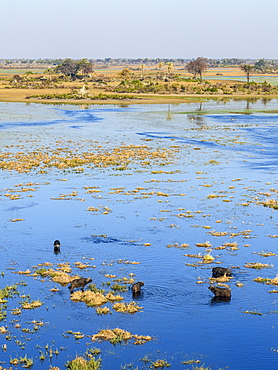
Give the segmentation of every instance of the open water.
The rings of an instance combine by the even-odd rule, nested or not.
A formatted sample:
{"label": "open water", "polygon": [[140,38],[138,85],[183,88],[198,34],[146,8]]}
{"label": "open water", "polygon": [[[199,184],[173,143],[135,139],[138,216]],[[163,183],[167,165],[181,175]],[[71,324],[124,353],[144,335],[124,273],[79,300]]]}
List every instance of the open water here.
{"label": "open water", "polygon": [[[143,147],[153,152],[166,151],[166,160],[156,160],[154,155],[140,161],[139,155],[121,168],[114,165],[105,167],[85,166],[81,169],[33,168],[27,173],[1,169],[0,186],[0,208],[1,214],[0,235],[0,289],[16,283],[21,294],[44,303],[41,307],[30,310],[22,310],[20,315],[14,315],[12,310],[19,307],[23,298],[15,296],[1,306],[6,315],[0,322],[7,332],[0,334],[0,361],[8,369],[10,360],[26,356],[34,361],[33,369],[48,369],[52,365],[63,369],[65,363],[95,347],[101,349],[102,369],[148,369],[156,359],[165,359],[175,370],[193,368],[184,361],[195,360],[214,369],[227,368],[234,370],[278,369],[278,294],[269,292],[276,286],[254,282],[257,277],[273,279],[277,273],[277,210],[260,204],[268,199],[277,199],[278,148],[277,144],[278,114],[266,112],[277,110],[277,100],[248,102],[242,101],[208,102],[172,105],[95,105],[88,106],[0,103],[0,163],[19,152],[18,156],[37,152],[61,154],[66,149],[74,157],[86,152],[109,152],[122,146]],[[17,273],[28,269],[32,272],[39,263],[69,263],[73,274],[92,278],[97,287],[109,290],[107,274],[120,278],[134,276],[135,281],[144,281],[145,285],[136,301],[144,309],[133,314],[117,313],[108,302],[111,314],[98,315],[94,307],[87,307],[85,303],[71,301],[68,288],[50,280]],[[209,289],[211,270],[217,265],[232,268],[233,278],[227,283],[232,292],[232,300],[215,302]],[[152,340],[142,345],[134,345],[132,341],[114,345],[108,342],[91,342],[91,336],[103,329],[113,329],[118,327],[135,334],[152,336]],[[251,261],[269,265],[261,270],[246,267]],[[61,240],[61,254],[53,254],[54,239]],[[129,289],[120,293],[126,303],[134,300]],[[215,260],[209,264],[201,264],[203,254],[210,254]],[[78,261],[96,266],[80,270],[73,264]],[[76,339],[68,331],[84,333],[84,338]],[[59,353],[51,358],[48,348],[58,349]],[[34,321],[43,321],[44,325],[34,330]],[[195,246],[209,241],[211,248]],[[273,256],[265,257],[260,252],[273,252]],[[235,243],[237,248],[225,247],[226,243]],[[11,195],[17,194],[20,198],[12,200]],[[181,249],[181,244],[189,244],[187,248]],[[98,211],[87,211],[94,206]],[[97,191],[88,193],[88,187]],[[50,291],[55,286],[59,291]]]}

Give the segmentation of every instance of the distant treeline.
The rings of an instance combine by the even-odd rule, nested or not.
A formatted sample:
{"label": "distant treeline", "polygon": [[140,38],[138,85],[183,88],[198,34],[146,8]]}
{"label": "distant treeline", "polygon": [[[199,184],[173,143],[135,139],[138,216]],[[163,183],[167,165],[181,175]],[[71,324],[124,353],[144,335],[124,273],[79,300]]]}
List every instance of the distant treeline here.
{"label": "distant treeline", "polygon": [[[159,63],[172,63],[177,66],[184,66],[188,63],[194,59],[183,59],[179,58],[175,59],[157,58],[138,58],[134,59],[128,58],[115,58],[93,59],[87,58],[88,62],[92,63],[96,67],[102,67],[116,66],[145,64],[146,65],[156,65]],[[226,67],[239,66],[245,64],[258,65],[271,68],[278,68],[278,59],[252,59],[230,58],[225,58],[221,59],[207,59],[208,67]],[[62,64],[65,59],[52,59],[49,58],[45,59],[0,59],[0,68],[10,68],[14,67],[21,68],[37,68],[41,66],[43,68],[46,66],[56,66]],[[74,59],[78,61],[83,59]]]}

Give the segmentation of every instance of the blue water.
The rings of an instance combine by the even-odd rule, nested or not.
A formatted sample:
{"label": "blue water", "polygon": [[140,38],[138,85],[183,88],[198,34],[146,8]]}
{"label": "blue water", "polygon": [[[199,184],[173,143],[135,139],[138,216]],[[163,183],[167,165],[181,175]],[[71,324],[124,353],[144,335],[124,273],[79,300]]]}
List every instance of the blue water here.
{"label": "blue water", "polygon": [[[27,286],[18,285],[19,294],[30,294],[31,299],[40,299],[44,304],[39,308],[23,311],[20,316],[11,315],[11,309],[19,307],[19,296],[8,300],[6,320],[0,322],[9,332],[10,337],[0,333],[0,360],[8,368],[10,357],[33,357],[35,369],[49,369],[50,365],[64,368],[64,363],[85,352],[87,348],[101,348],[102,369],[118,369],[131,363],[140,369],[147,368],[141,360],[146,355],[151,362],[161,358],[172,364],[171,369],[193,368],[181,362],[193,359],[213,368],[246,369],[276,369],[278,365],[278,301],[275,293],[267,293],[276,287],[257,283],[252,280],[257,277],[275,278],[277,271],[277,256],[265,257],[256,254],[263,251],[277,252],[277,211],[257,203],[268,198],[277,199],[277,114],[258,112],[264,109],[277,110],[277,100],[263,101],[252,102],[249,114],[245,115],[246,101],[217,102],[205,100],[199,113],[199,103],[173,105],[87,106],[0,103],[0,135],[2,144],[0,154],[21,152],[31,153],[37,150],[46,152],[67,148],[74,154],[81,154],[87,151],[106,151],[124,145],[144,145],[153,150],[170,150],[173,156],[168,164],[155,162],[151,158],[146,166],[132,160],[126,169],[87,167],[81,173],[53,168],[42,174],[37,168],[27,173],[1,170],[0,185],[1,234],[0,245],[1,256],[0,275],[1,288],[24,280]],[[92,278],[97,287],[107,289],[105,273],[125,277],[134,274],[137,281],[144,281],[143,293],[137,300],[144,310],[133,315],[118,313],[111,309],[112,314],[99,316],[94,308],[69,300],[69,289],[51,281],[13,273],[31,268],[43,262],[69,262],[73,273]],[[225,267],[232,267],[234,277],[228,284],[233,292],[230,302],[215,302],[208,288],[212,267],[217,266],[216,261]],[[117,327],[127,330],[134,334],[151,335],[153,340],[140,346],[129,343],[114,346],[108,342],[91,342],[90,336],[102,329]],[[46,352],[46,344],[54,349],[63,347],[58,356],[40,362],[40,351]],[[212,264],[198,264],[199,259],[184,255],[209,253],[216,259]],[[41,320],[47,323],[36,332],[23,333],[22,328],[33,329],[32,320]],[[269,268],[254,270],[244,266],[248,261],[269,264]],[[228,242],[238,242],[238,250],[214,249]],[[107,214],[86,211],[88,207],[107,207],[112,210]],[[73,264],[78,261],[97,266],[81,271]],[[53,242],[56,238],[61,241],[61,254],[53,254]],[[86,335],[83,339],[75,340],[67,330],[79,331]],[[212,245],[211,251],[195,246],[208,240]],[[19,200],[12,200],[4,195],[12,191],[21,196]],[[122,294],[126,303],[133,299],[130,290]],[[97,187],[98,193],[87,193],[86,186]],[[214,230],[228,233],[222,236],[214,236],[209,233]],[[136,261],[141,264],[125,264],[118,260]],[[15,192],[23,186],[35,191]],[[174,248],[184,243],[190,244],[188,249]],[[67,194],[67,200],[56,200],[61,194]],[[250,315],[244,311],[255,311],[263,315]],[[60,288],[59,292],[50,292],[54,286]],[[237,281],[244,283],[242,287],[235,286]],[[115,193],[115,188],[123,188],[122,192]],[[24,221],[11,222],[12,218]],[[25,342],[22,350],[19,341]],[[211,193],[218,197],[209,199]]]}

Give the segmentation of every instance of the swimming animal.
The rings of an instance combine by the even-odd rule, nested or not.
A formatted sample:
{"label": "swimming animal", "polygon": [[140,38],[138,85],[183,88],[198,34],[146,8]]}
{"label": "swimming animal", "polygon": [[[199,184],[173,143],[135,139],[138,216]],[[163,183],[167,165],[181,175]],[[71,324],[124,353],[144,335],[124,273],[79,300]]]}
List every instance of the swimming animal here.
{"label": "swimming animal", "polygon": [[219,298],[230,299],[231,297],[231,290],[228,288],[222,288],[214,286],[209,286],[208,289],[212,291],[214,293],[215,297],[215,298]]}
{"label": "swimming animal", "polygon": [[132,285],[132,291],[134,295],[139,295],[141,292],[141,287],[144,286],[144,282],[138,282]]}
{"label": "swimming animal", "polygon": [[60,252],[60,246],[61,244],[59,240],[55,240],[53,244],[54,246],[54,253],[57,254]]}
{"label": "swimming animal", "polygon": [[53,244],[54,246],[54,250],[56,248],[60,248],[61,243],[60,242],[59,240],[55,240]]}
{"label": "swimming animal", "polygon": [[216,278],[224,276],[229,276],[229,278],[232,274],[231,270],[228,268],[219,267],[216,267],[212,268],[212,277],[215,278]]}
{"label": "swimming animal", "polygon": [[80,287],[82,288],[82,292],[84,292],[84,286],[93,281],[92,280],[91,278],[80,278],[78,279],[74,279],[70,284],[68,288],[70,289],[70,294],[72,294],[74,289],[74,288],[78,288]]}

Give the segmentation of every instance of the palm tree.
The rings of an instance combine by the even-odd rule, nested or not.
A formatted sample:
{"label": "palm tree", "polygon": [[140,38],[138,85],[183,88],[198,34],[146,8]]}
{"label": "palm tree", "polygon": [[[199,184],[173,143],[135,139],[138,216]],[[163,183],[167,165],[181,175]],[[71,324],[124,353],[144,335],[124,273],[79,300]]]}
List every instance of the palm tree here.
{"label": "palm tree", "polygon": [[170,76],[173,71],[173,63],[171,62],[167,62],[169,63],[166,63],[168,75],[168,78],[170,78]]}
{"label": "palm tree", "polygon": [[164,65],[164,62],[159,62],[158,65],[159,70],[163,70],[162,69]]}
{"label": "palm tree", "polygon": [[157,78],[162,78],[162,69],[164,66],[164,62],[160,62],[158,63],[159,73],[159,77]]}
{"label": "palm tree", "polygon": [[247,79],[247,83],[249,83],[250,79],[250,73],[253,71],[254,67],[253,65],[243,64],[245,65],[242,65],[240,66],[241,70],[245,72]]}
{"label": "palm tree", "polygon": [[143,62],[141,65],[140,63],[141,74],[141,78],[145,79],[144,78],[144,75],[145,65]]}

